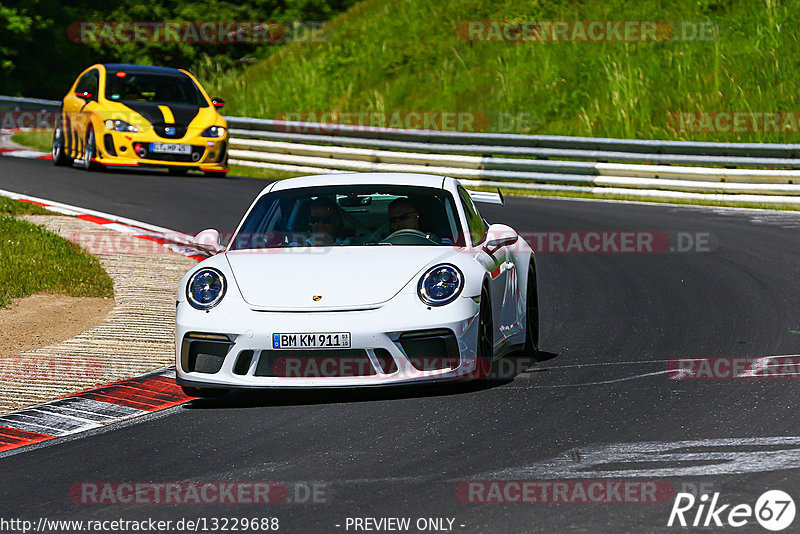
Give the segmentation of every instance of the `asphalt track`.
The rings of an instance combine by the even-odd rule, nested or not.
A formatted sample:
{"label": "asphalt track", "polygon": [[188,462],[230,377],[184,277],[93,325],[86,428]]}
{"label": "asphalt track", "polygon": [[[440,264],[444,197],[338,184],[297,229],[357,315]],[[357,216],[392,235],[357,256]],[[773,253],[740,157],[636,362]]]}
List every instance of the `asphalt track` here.
{"label": "asphalt track", "polygon": [[[584,478],[607,478],[617,469],[620,478],[665,481],[676,491],[702,484],[727,504],[753,503],[765,490],[780,489],[800,499],[800,447],[796,440],[722,442],[704,440],[800,436],[797,379],[673,380],[665,374],[666,362],[672,358],[757,357],[800,353],[800,217],[786,214],[559,200],[510,198],[504,208],[491,206],[482,210],[489,222],[505,222],[520,231],[624,230],[709,233],[715,244],[711,252],[646,254],[539,254],[541,345],[547,359],[492,387],[474,385],[359,391],[238,393],[220,401],[196,401],[153,416],[1,457],[0,514],[3,518],[100,519],[279,517],[281,532],[354,532],[346,518],[368,517],[454,518],[453,532],[674,532],[667,525],[672,503],[464,503],[456,496],[459,483],[472,480],[562,480],[574,477],[575,465],[585,466]],[[245,178],[174,177],[126,171],[95,173],[53,167],[49,162],[0,158],[0,188],[125,216],[189,233],[210,227],[230,232],[265,181]],[[75,504],[68,496],[71,485],[84,482],[252,481],[323,483],[325,502],[260,505]],[[698,440],[684,447],[696,455],[664,457],[646,451],[624,462],[586,463],[600,445]],[[764,531],[752,521],[744,528],[725,527],[726,531]],[[571,460],[572,476],[554,459],[564,455]],[[682,446],[668,445],[661,447],[680,452]]]}

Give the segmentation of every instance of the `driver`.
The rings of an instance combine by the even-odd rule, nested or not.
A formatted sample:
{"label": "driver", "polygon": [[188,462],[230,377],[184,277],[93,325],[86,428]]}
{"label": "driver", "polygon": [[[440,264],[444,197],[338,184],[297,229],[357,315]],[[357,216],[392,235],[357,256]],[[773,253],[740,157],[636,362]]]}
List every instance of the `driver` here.
{"label": "driver", "polygon": [[391,232],[393,233],[400,230],[407,229],[421,231],[419,223],[419,214],[414,204],[408,198],[400,197],[391,202],[388,207],[388,213],[390,222]]}
{"label": "driver", "polygon": [[427,239],[439,244],[448,245],[452,244],[451,240],[446,238],[440,239],[435,235],[424,230],[420,226],[420,215],[414,203],[406,197],[398,197],[389,204],[388,211],[391,232],[390,235],[401,230],[412,230],[423,233]]}

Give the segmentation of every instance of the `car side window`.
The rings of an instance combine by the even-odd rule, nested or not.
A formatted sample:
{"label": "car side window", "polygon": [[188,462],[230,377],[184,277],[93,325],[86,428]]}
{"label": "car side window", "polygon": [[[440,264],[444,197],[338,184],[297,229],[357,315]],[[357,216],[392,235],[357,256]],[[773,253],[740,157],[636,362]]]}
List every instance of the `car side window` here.
{"label": "car side window", "polygon": [[485,223],[477,211],[470,197],[466,190],[459,186],[458,191],[467,220],[468,228],[474,244],[479,244],[485,239],[487,228]]}
{"label": "car side window", "polygon": [[92,69],[81,77],[76,87],[76,91],[87,91],[94,97],[98,97],[99,83],[99,75],[97,69]]}

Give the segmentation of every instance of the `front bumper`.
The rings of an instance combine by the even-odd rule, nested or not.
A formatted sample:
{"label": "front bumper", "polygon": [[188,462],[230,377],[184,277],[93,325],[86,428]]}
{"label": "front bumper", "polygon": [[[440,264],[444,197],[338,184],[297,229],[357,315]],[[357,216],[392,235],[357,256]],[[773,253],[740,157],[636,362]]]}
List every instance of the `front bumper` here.
{"label": "front bumper", "polygon": [[[227,156],[228,138],[209,138],[190,133],[180,139],[164,139],[151,132],[133,134],[102,129],[97,138],[97,156],[94,160],[101,164],[111,166],[151,166],[194,169],[223,172],[227,170]],[[191,154],[162,154],[149,151],[150,143],[172,143],[192,146]],[[140,147],[140,154],[134,149]],[[143,147],[145,155],[140,155]]]}
{"label": "front bumper", "polygon": [[[178,304],[176,342],[176,376],[178,384],[206,388],[308,388],[378,386],[454,380],[472,378],[475,371],[479,305],[471,298],[463,297],[444,307],[427,309],[416,295],[400,295],[380,308],[371,310],[294,313],[255,311],[240,299],[229,296],[209,313],[195,309],[184,302]],[[352,335],[350,351],[327,349],[303,350],[273,350],[271,336],[275,333],[315,333],[319,332],[348,332]],[[208,334],[227,337],[228,341],[203,339]],[[417,309],[409,310],[408,303]]]}

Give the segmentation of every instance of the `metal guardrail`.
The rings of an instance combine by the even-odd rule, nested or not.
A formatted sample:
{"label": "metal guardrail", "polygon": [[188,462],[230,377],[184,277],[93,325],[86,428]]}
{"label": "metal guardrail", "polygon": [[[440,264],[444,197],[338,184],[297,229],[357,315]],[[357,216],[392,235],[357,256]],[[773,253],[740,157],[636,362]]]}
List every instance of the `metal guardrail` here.
{"label": "metal guardrail", "polygon": [[34,99],[18,97],[0,96],[0,106],[9,107],[48,109],[57,108],[61,108],[61,102],[57,101],[38,99]]}
{"label": "metal guardrail", "polygon": [[564,149],[605,152],[622,152],[652,154],[763,157],[800,158],[800,144],[777,144],[636,140],[605,138],[462,132],[376,128],[342,124],[326,124],[237,117],[226,117],[231,128],[273,132],[322,133],[330,137],[341,137],[406,141],[430,144],[491,146],[496,147]]}
{"label": "metal guardrail", "polygon": [[[232,164],[309,173],[320,172],[398,171],[443,174],[480,183],[527,189],[624,191],[634,196],[651,196],[667,192],[688,195],[720,195],[752,202],[753,194],[765,202],[800,203],[800,144],[715,143],[555,136],[413,130],[287,121],[241,117],[226,117],[231,135],[229,154]],[[54,109],[61,102],[0,96],[0,106]]]}

